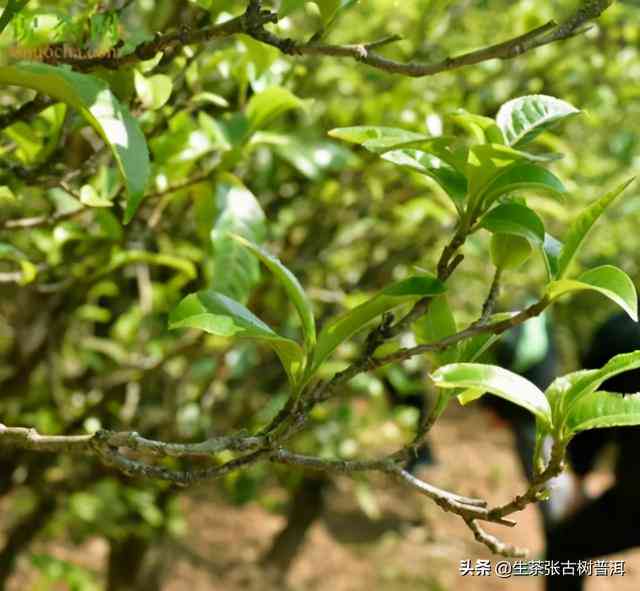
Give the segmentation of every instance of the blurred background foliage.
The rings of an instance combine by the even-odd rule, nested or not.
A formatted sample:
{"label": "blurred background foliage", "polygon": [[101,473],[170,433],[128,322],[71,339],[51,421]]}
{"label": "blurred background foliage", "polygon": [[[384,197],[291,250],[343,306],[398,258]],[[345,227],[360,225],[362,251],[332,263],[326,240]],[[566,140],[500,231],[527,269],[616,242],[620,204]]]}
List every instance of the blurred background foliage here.
{"label": "blurred background foliage", "polygon": [[[539,93],[560,97],[586,112],[563,127],[562,137],[546,133],[539,141],[566,157],[551,166],[570,191],[564,207],[547,200],[534,204],[551,232],[559,235],[574,212],[632,174],[640,162],[640,32],[636,5],[618,2],[585,34],[505,62],[493,61],[428,78],[408,79],[337,58],[290,58],[243,36],[183,49],[173,61],[153,60],[130,70],[96,72],[131,109],[144,130],[152,155],[152,181],[136,218],[124,227],[121,178],[95,132],[59,104],[0,133],[0,415],[5,424],[31,426],[48,435],[102,429],[132,430],[163,440],[197,440],[241,428],[255,429],[274,416],[286,397],[286,378],[270,350],[196,333],[167,331],[167,312],[187,293],[211,285],[226,285],[260,317],[284,334],[296,334],[298,323],[277,283],[223,236],[223,230],[247,227],[302,280],[321,322],[418,267],[431,270],[452,230],[455,213],[443,192],[427,178],[399,169],[362,150],[353,150],[326,137],[328,129],[352,125],[389,125],[433,134],[456,133],[441,116],[458,108],[492,117],[501,103],[522,94]],[[5,534],[0,555],[0,588],[8,581],[18,556],[36,539],[62,533],[76,541],[100,535],[110,543],[109,561],[98,578],[48,556],[32,557],[44,580],[65,580],[70,589],[91,589],[104,579],[109,589],[161,588],[160,577],[137,578],[155,545],[186,532],[178,501],[179,491],[166,485],[121,477],[91,459],[9,452],[0,457],[0,486]],[[432,61],[503,40],[571,12],[577,2],[519,0],[360,0],[339,15],[327,38],[351,44],[399,33],[404,39],[384,49],[384,54],[403,60]],[[115,12],[96,0],[32,0],[0,38],[0,61],[11,64],[18,50],[59,42],[103,52],[124,38],[126,49],[174,26],[212,23],[243,12],[243,1],[138,0]],[[425,389],[424,364],[417,360],[354,380],[345,396],[314,411],[315,428],[300,437],[295,448],[346,458],[392,447],[407,437],[416,418],[411,409],[389,408],[382,379],[389,379],[402,394]],[[640,274],[637,185],[607,216],[581,256],[585,267],[614,262],[637,280]],[[450,300],[461,324],[476,319],[488,286],[488,236],[474,235],[465,248],[465,262],[450,282]],[[259,465],[218,483],[230,503],[258,502],[275,511],[282,511],[287,497],[273,491],[296,489],[301,474]],[[553,307],[565,370],[575,369],[578,352],[597,320],[612,309],[598,297],[580,294]],[[510,310],[538,293],[545,268],[537,257],[506,278],[499,306]],[[283,0],[280,34],[306,40],[322,25],[316,4]],[[0,87],[0,109],[10,111],[31,97],[28,91]],[[357,343],[342,347],[326,372],[338,370],[359,352]],[[364,510],[374,511],[364,481],[358,495]],[[30,227],[12,226],[10,221],[44,216]]]}

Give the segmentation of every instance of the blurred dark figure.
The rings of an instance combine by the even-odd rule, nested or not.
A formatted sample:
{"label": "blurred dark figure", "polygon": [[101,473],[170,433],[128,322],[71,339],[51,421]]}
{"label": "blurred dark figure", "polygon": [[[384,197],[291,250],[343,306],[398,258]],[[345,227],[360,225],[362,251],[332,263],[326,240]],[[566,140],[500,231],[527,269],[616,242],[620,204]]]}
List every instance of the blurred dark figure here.
{"label": "blurred dark figure", "polygon": [[[532,382],[540,389],[544,391],[557,376],[558,370],[557,349],[550,323],[544,315],[530,320],[526,323],[518,326],[506,333],[496,346],[495,355],[497,364],[518,374]],[[535,421],[530,412],[505,400],[492,396],[485,396],[482,401],[512,428],[515,437],[517,453],[524,472],[529,480],[533,474],[533,453],[535,445]]]}
{"label": "blurred dark figure", "polygon": [[[544,391],[558,375],[559,366],[557,348],[551,323],[546,315],[541,315],[511,330],[503,336],[495,348],[495,363],[526,378]],[[524,473],[529,481],[533,475],[533,459],[536,429],[535,420],[531,413],[520,407],[500,398],[486,395],[482,400],[484,405],[492,410],[513,431],[517,455]],[[551,496],[548,501],[538,503],[545,531],[563,516],[574,501],[574,488],[570,475],[562,474],[550,483]]]}
{"label": "blurred dark figure", "polygon": [[[580,510],[550,529],[547,534],[547,560],[570,561],[587,560],[635,547],[640,545],[640,474],[638,468],[638,453],[640,449],[640,427],[621,427],[589,431],[577,435],[569,445],[568,453],[574,470],[581,480],[592,470],[600,452],[607,444],[614,443],[618,452],[615,467],[615,484],[599,497],[586,503]],[[615,355],[640,350],[640,324],[633,322],[625,313],[611,316],[596,332],[583,362],[584,369],[600,368]],[[640,392],[640,370],[633,370],[614,377],[604,383],[600,389],[625,394]],[[546,591],[577,591],[583,589],[583,578],[578,576],[557,576],[547,578]]]}

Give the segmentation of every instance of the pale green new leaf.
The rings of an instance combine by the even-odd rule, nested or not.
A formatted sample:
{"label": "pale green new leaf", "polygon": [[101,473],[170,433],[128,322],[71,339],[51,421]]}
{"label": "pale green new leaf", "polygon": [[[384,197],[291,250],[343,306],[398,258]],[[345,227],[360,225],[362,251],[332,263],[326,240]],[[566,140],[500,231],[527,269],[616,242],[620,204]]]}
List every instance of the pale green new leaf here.
{"label": "pale green new leaf", "polygon": [[30,0],[8,0],[4,9],[0,17],[0,33],[2,33],[7,26],[11,21],[27,4]]}
{"label": "pale green new leaf", "polygon": [[457,395],[458,402],[463,406],[464,406],[482,397],[487,391],[483,388],[469,388]]}
{"label": "pale green new leaf", "polygon": [[493,119],[468,112],[462,109],[448,115],[447,118],[459,125],[473,134],[475,140],[481,143],[506,144],[505,138],[501,130]]}
{"label": "pale green new leaf", "polygon": [[524,155],[506,146],[495,144],[473,145],[468,151],[465,172],[469,186],[468,190],[472,208],[481,203],[487,189],[493,181],[509,167],[517,163],[527,162]]}
{"label": "pale green new leaf", "polygon": [[231,174],[224,174],[219,177],[215,192],[217,216],[211,231],[211,242],[213,249],[211,286],[216,290],[244,304],[260,279],[259,263],[253,255],[231,237],[231,234],[239,235],[255,244],[263,243],[266,233],[266,219],[260,205],[250,190]]}
{"label": "pale green new leaf", "polygon": [[575,280],[561,279],[548,283],[546,292],[550,299],[553,300],[567,293],[582,290],[595,290],[606,296],[620,306],[633,320],[637,322],[637,295],[635,287],[632,281],[626,273],[618,268],[610,265],[605,265],[588,270]]}
{"label": "pale green new leaf", "polygon": [[275,332],[266,324],[238,302],[212,290],[207,290],[188,295],[172,311],[169,318],[169,328],[173,329],[182,328],[196,328],[211,334],[223,337],[241,337],[263,342],[273,348],[280,359],[292,383],[296,383],[304,364],[304,353],[301,347],[294,341],[281,336]]}
{"label": "pale green new leaf", "polygon": [[280,7],[278,13],[281,18],[288,15],[296,10],[303,8],[307,0],[281,0]]}
{"label": "pale green new leaf", "polygon": [[323,328],[318,337],[318,341],[313,358],[313,362],[309,373],[313,373],[331,354],[341,343],[348,339],[376,318],[389,311],[403,304],[416,301],[427,296],[439,295],[445,292],[446,288],[444,284],[432,275],[421,275],[411,277],[393,284],[379,292],[376,296],[339,317]]}
{"label": "pale green new leaf", "polygon": [[549,171],[537,165],[527,162],[522,162],[508,167],[494,178],[483,192],[483,203],[485,208],[501,196],[518,191],[528,191],[540,193],[547,193],[553,196],[561,196],[565,194],[566,190],[560,180]]}
{"label": "pale green new leaf", "polygon": [[[447,295],[441,295],[433,298],[431,302],[427,313],[414,323],[413,328],[417,343],[421,344],[436,342],[457,332],[456,322],[448,302]],[[434,354],[440,365],[456,362],[458,359],[458,346],[455,344],[443,351]]]}
{"label": "pale green new leaf", "polygon": [[172,79],[168,75],[159,74],[147,77],[136,70],[134,74],[135,87],[138,96],[144,107],[151,110],[156,110],[164,106],[171,96],[173,85]]}
{"label": "pale green new leaf", "polygon": [[0,242],[0,259],[12,260],[20,266],[22,274],[19,280],[20,285],[25,285],[32,282],[35,279],[38,272],[37,267],[29,261],[25,253],[10,244]]}
{"label": "pale green new leaf", "polygon": [[533,244],[541,245],[544,241],[545,231],[543,222],[535,212],[529,208],[518,203],[506,203],[497,206],[489,211],[480,221],[479,226],[493,233],[500,233],[520,236],[525,238]]}
{"label": "pale green new leaf", "polygon": [[305,345],[308,352],[315,346],[316,340],[316,334],[315,321],[311,304],[304,290],[295,275],[277,258],[255,244],[238,235],[232,235],[233,238],[261,260],[264,265],[270,270],[283,286],[286,292],[297,311],[301,321]]}
{"label": "pale green new leaf", "polygon": [[433,179],[449,196],[458,210],[462,209],[467,190],[467,182],[464,176],[443,162],[438,158],[422,151],[404,149],[385,152],[381,158],[399,166],[418,172]]}
{"label": "pale green new leaf", "polygon": [[326,27],[332,23],[337,15],[343,10],[355,4],[358,0],[313,0],[318,7],[319,8],[324,27]]}
{"label": "pale green new leaf", "polygon": [[528,410],[536,416],[546,425],[551,425],[551,409],[544,393],[528,380],[516,374],[498,366],[473,363],[454,363],[440,368],[431,375],[437,387],[450,389],[461,388],[475,390],[473,396],[478,397],[478,390],[483,390],[505,399]]}
{"label": "pale green new leaf", "polygon": [[159,253],[141,250],[132,249],[130,250],[118,250],[114,252],[108,264],[95,273],[93,279],[99,278],[125,266],[138,263],[144,263],[150,265],[171,268],[182,273],[191,280],[197,278],[197,271],[195,265],[189,260],[171,254]]}
{"label": "pale green new leaf", "polygon": [[324,24],[327,25],[332,19],[340,7],[342,1],[338,0],[314,0],[314,2],[318,7]]}
{"label": "pale green new leaf", "polygon": [[559,268],[559,261],[563,247],[563,243],[558,240],[548,233],[545,233],[544,242],[541,250],[547,273],[548,280],[550,281],[557,277]]}
{"label": "pale green new leaf", "polygon": [[356,126],[332,129],[329,133],[330,137],[361,145],[370,152],[380,155],[381,158],[404,168],[418,172],[431,178],[449,195],[458,211],[462,210],[465,197],[467,193],[467,180],[459,169],[464,170],[464,166],[450,149],[452,141],[450,137],[433,137],[398,128],[375,126]]}
{"label": "pale green new leaf", "polygon": [[291,110],[304,108],[304,102],[288,90],[286,88],[274,86],[266,89],[252,96],[247,105],[246,114],[249,124],[249,134],[264,128],[278,117],[286,112]]}
{"label": "pale green new leaf", "polygon": [[565,277],[569,270],[570,265],[593,226],[609,205],[625,190],[634,179],[630,179],[620,185],[613,190],[594,202],[582,211],[569,228],[564,240],[564,246],[558,262],[558,267],[557,276],[560,278]]}
{"label": "pale green new leaf", "polygon": [[575,405],[587,396],[594,392],[607,380],[621,373],[640,368],[640,350],[615,356],[600,369],[592,370],[583,370],[571,373],[556,379],[547,389],[546,395],[553,408],[554,422],[558,427],[565,423]]}
{"label": "pale green new leaf", "polygon": [[364,145],[367,142],[367,148],[374,152],[378,146],[383,150],[392,148],[397,145],[409,142],[428,140],[433,139],[429,136],[399,128],[379,126],[354,126],[352,127],[336,128],[329,131],[328,136],[351,143]]}
{"label": "pale green new leaf", "polygon": [[131,115],[125,106],[121,105],[104,81],[89,75],[77,73],[70,70],[39,63],[21,63],[14,66],[0,67],[0,84],[6,84],[29,88],[63,102],[78,110],[81,114],[111,148],[125,181],[128,195],[124,222],[128,223],[133,217],[143,197],[150,171],[149,156],[145,138],[137,122]]}
{"label": "pale green new leaf", "polygon": [[514,146],[522,146],[532,141],[536,136],[552,127],[561,121],[581,112],[568,103],[553,97],[544,95],[530,95],[517,98],[507,102],[500,108],[496,117],[496,122],[501,129],[509,145]]}
{"label": "pale green new leaf", "polygon": [[596,391],[586,395],[573,405],[566,419],[566,426],[572,433],[596,428],[604,428],[620,426],[633,426],[640,425],[640,394],[626,395],[601,391]]}

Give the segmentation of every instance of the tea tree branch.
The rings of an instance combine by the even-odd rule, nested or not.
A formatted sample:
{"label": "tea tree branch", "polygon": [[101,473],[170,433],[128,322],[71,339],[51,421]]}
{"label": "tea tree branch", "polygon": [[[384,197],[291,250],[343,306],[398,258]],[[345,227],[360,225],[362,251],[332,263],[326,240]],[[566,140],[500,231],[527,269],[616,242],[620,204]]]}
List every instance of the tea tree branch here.
{"label": "tea tree branch", "polygon": [[122,56],[92,57],[73,57],[65,56],[53,58],[50,63],[68,63],[76,70],[86,71],[99,66],[111,69],[117,69],[153,58],[158,52],[169,51],[185,46],[205,43],[213,39],[231,37],[241,33],[249,36],[262,43],[278,48],[283,54],[296,57],[311,56],[327,56],[341,58],[350,58],[374,68],[390,73],[411,77],[426,77],[495,59],[506,60],[514,58],[541,46],[567,39],[581,33],[586,23],[599,17],[611,4],[613,0],[584,0],[576,12],[562,23],[549,22],[508,40],[460,55],[431,63],[399,62],[380,55],[375,50],[399,40],[397,36],[387,37],[381,40],[344,45],[319,43],[314,39],[306,44],[287,38],[283,38],[265,29],[265,25],[277,23],[279,18],[277,13],[262,9],[261,2],[249,2],[244,14],[222,23],[195,30],[185,28],[174,32],[158,35],[152,40],[141,43],[130,53]]}

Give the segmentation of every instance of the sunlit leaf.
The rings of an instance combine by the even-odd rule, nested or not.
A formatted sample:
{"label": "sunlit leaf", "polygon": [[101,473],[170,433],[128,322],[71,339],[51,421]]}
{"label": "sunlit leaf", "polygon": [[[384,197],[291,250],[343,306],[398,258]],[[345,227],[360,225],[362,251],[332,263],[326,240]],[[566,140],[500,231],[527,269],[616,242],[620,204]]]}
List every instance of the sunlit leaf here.
{"label": "sunlit leaf", "polygon": [[509,145],[514,146],[522,146],[532,141],[540,133],[549,129],[561,121],[580,112],[580,111],[568,103],[553,97],[544,95],[530,95],[514,99],[502,105],[496,117],[496,122],[501,129]]}
{"label": "sunlit leaf", "polygon": [[562,427],[570,415],[573,408],[588,396],[594,392],[607,380],[619,374],[640,368],[640,350],[628,353],[617,355],[611,359],[600,369],[577,371],[558,378],[552,382],[546,391],[546,395],[553,409],[554,421],[558,428]]}
{"label": "sunlit leaf", "polygon": [[566,419],[566,426],[572,433],[596,428],[606,428],[620,426],[633,426],[640,425],[640,394],[626,395],[601,391],[596,391],[582,397],[577,403],[573,405]]}
{"label": "sunlit leaf", "polygon": [[538,417],[547,425],[551,425],[551,409],[544,393],[528,380],[512,372],[497,366],[473,363],[454,363],[440,368],[431,375],[437,387],[453,389],[462,388],[475,390],[474,396],[478,397],[478,390],[483,390],[505,399],[528,410]]}
{"label": "sunlit leaf", "polygon": [[304,290],[295,276],[288,268],[283,265],[279,259],[258,246],[238,235],[232,235],[233,238],[261,260],[264,265],[270,270],[283,286],[287,294],[297,311],[301,321],[305,343],[307,351],[311,351],[316,342],[316,334],[315,321],[311,304]]}
{"label": "sunlit leaf", "polygon": [[385,313],[403,304],[416,301],[424,297],[442,294],[446,289],[443,283],[433,276],[427,275],[411,277],[393,284],[383,290],[369,300],[336,319],[323,328],[319,335],[310,372],[315,371],[340,344],[368,325],[371,321]]}
{"label": "sunlit leaf", "polygon": [[610,265],[605,265],[588,270],[575,280],[563,279],[554,281],[547,286],[547,295],[552,300],[570,292],[584,290],[595,290],[606,296],[620,306],[633,320],[637,320],[637,295],[635,287],[628,275],[618,268]]}
{"label": "sunlit leaf", "polygon": [[122,172],[128,192],[128,197],[125,215],[125,224],[132,219],[143,197],[150,170],[148,151],[145,138],[137,122],[111,92],[106,83],[95,77],[40,63],[21,63],[15,66],[0,67],[0,83],[19,86],[32,89],[66,103],[78,110],[110,147]]}
{"label": "sunlit leaf", "polygon": [[395,145],[413,141],[419,141],[433,139],[429,136],[399,128],[379,126],[354,126],[352,127],[336,128],[329,131],[328,135],[334,138],[348,142],[361,145],[369,142],[368,146],[371,151],[376,151],[376,145],[383,149],[390,149]]}
{"label": "sunlit leaf", "polygon": [[181,301],[171,313],[169,319],[169,325],[170,329],[185,328],[196,328],[217,336],[246,338],[263,342],[273,348],[280,359],[291,381],[295,382],[303,368],[304,354],[301,347],[294,341],[280,336],[261,320],[240,303],[212,290],[190,294]]}
{"label": "sunlit leaf", "polygon": [[510,234],[520,236],[525,238],[534,244],[543,244],[545,234],[544,225],[542,221],[533,210],[523,205],[516,203],[506,203],[497,206],[489,211],[480,221],[480,227],[484,228],[494,233]]}
{"label": "sunlit leaf", "polygon": [[22,273],[19,282],[22,285],[26,285],[32,282],[36,278],[38,271],[36,266],[28,260],[27,255],[17,248],[10,244],[6,243],[0,243],[0,260],[11,260],[19,265]]}
{"label": "sunlit leaf", "polygon": [[90,207],[113,207],[113,202],[100,196],[93,185],[83,185],[80,190],[79,196],[82,203]]}
{"label": "sunlit leaf", "polygon": [[549,281],[557,277],[559,268],[559,261],[563,246],[561,242],[548,233],[545,233],[544,242],[541,250],[547,273],[547,277]]}
{"label": "sunlit leaf", "polygon": [[182,273],[192,280],[197,276],[196,266],[190,261],[181,257],[170,254],[131,249],[129,250],[119,250],[114,252],[108,264],[97,272],[94,279],[108,274],[124,266],[139,263],[143,263],[154,266],[159,266],[171,268]]}
{"label": "sunlit leaf", "polygon": [[230,236],[236,234],[255,244],[263,243],[266,233],[266,222],[264,213],[254,195],[235,177],[229,174],[219,176],[214,195],[217,215],[211,231],[211,241],[213,249],[211,286],[217,291],[244,303],[260,280],[259,264],[255,257]]}
{"label": "sunlit leaf", "polygon": [[4,9],[0,17],[0,33],[2,33],[7,26],[11,21],[27,4],[30,0],[8,0]]}
{"label": "sunlit leaf", "polygon": [[278,117],[288,111],[304,107],[304,102],[288,90],[281,87],[272,87],[252,96],[247,105],[246,114],[249,124],[249,134],[265,127]]}
{"label": "sunlit leaf", "polygon": [[565,236],[563,249],[558,262],[557,277],[565,277],[569,270],[570,265],[584,241],[596,222],[606,209],[629,185],[635,179],[630,179],[591,204],[581,212],[571,225]]}
{"label": "sunlit leaf", "polygon": [[[456,322],[448,302],[447,295],[441,295],[433,298],[429,306],[428,312],[419,319],[412,327],[418,343],[432,343],[440,340],[457,332]],[[454,362],[458,360],[458,345],[453,345],[445,350],[437,353],[434,355],[438,360],[441,365]]]}
{"label": "sunlit leaf", "polygon": [[443,162],[438,158],[427,153],[416,150],[405,149],[389,151],[381,155],[381,158],[400,166],[423,174],[433,179],[451,198],[458,209],[462,209],[467,190],[467,182],[464,176]]}
{"label": "sunlit leaf", "polygon": [[566,189],[558,178],[546,169],[534,164],[526,162],[509,166],[495,177],[483,192],[483,203],[485,208],[499,197],[517,191],[529,191],[541,193],[548,193],[554,196],[560,196],[566,193]]}
{"label": "sunlit leaf", "polygon": [[524,156],[508,147],[496,144],[473,145],[468,151],[465,172],[469,185],[468,191],[471,198],[471,202],[473,206],[479,205],[487,189],[496,178],[512,165],[525,162]]}
{"label": "sunlit leaf", "polygon": [[136,92],[144,107],[151,110],[156,110],[164,106],[171,96],[173,83],[171,78],[167,75],[159,74],[148,77],[146,77],[136,70],[134,76]]}
{"label": "sunlit leaf", "polygon": [[480,143],[506,144],[505,139],[501,130],[493,119],[483,116],[467,112],[461,109],[448,115],[447,118],[466,129],[473,134],[475,140]]}

